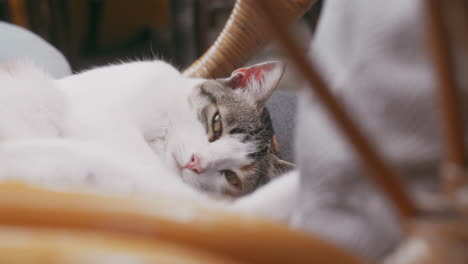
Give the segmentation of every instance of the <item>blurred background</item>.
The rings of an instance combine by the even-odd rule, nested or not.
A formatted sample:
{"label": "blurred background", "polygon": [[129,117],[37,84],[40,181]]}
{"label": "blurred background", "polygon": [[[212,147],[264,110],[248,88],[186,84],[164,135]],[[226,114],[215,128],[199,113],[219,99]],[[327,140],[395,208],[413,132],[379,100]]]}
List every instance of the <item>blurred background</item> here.
{"label": "blurred background", "polygon": [[[209,47],[221,31],[235,3],[233,0],[71,0],[0,0],[0,19],[26,28],[36,33],[60,50],[68,60],[75,72],[97,65],[107,64],[112,62],[154,58],[164,59],[180,69],[187,67]],[[298,28],[301,32],[300,36],[306,41],[310,40],[321,8],[321,3],[317,3],[301,20]],[[250,63],[281,57],[276,45],[272,44],[254,58]],[[286,75],[285,79],[295,79]]]}

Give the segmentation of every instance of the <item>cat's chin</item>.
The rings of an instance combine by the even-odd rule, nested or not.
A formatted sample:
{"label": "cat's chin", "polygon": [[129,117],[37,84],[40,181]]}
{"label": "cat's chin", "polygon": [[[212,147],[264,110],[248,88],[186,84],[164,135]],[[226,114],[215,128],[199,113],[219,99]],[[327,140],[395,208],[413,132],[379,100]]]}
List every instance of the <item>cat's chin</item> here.
{"label": "cat's chin", "polygon": [[183,168],[182,167],[178,162],[175,156],[173,155],[170,156],[170,157],[166,159],[165,164],[172,172],[180,177],[182,177],[183,172]]}
{"label": "cat's chin", "polygon": [[194,177],[195,176],[191,175],[192,172],[182,169],[181,169],[179,174],[182,180],[186,183],[194,187],[195,189],[196,187],[192,184],[192,180]]}
{"label": "cat's chin", "polygon": [[196,189],[200,191],[211,195],[211,193],[207,190],[209,189],[203,188],[203,187],[197,179],[201,175],[198,175],[191,171],[187,169],[182,169],[181,172],[180,176],[183,182]]}

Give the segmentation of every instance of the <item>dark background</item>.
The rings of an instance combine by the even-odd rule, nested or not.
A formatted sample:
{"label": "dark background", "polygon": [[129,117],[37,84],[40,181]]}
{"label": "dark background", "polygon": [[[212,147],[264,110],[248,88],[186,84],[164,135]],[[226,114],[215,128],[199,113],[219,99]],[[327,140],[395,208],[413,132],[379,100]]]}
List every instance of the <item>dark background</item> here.
{"label": "dark background", "polygon": [[[163,59],[182,69],[189,65],[207,49],[222,29],[234,5],[235,0],[80,0],[0,0],[0,19],[25,27],[41,36],[55,46],[67,57],[74,71],[79,71],[93,65],[101,65],[116,61],[155,58]],[[320,3],[307,13],[303,20],[312,33],[320,8]]]}

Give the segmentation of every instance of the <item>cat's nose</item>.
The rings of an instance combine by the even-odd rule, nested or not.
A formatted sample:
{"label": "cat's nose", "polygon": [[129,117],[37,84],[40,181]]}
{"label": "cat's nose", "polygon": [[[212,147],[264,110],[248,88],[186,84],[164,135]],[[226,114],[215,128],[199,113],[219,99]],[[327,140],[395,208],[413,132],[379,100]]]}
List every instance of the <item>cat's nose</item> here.
{"label": "cat's nose", "polygon": [[206,170],[203,168],[202,169],[200,157],[194,154],[193,154],[190,161],[182,168],[185,169],[189,169],[194,172],[198,174],[202,173]]}

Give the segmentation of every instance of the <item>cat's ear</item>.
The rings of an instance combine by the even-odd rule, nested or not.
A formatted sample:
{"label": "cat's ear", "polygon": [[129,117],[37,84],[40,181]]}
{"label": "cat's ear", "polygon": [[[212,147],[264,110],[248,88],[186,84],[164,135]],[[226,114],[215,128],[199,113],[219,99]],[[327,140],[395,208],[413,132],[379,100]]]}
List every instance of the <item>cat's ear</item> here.
{"label": "cat's ear", "polygon": [[226,79],[226,86],[239,92],[246,96],[246,98],[255,100],[256,104],[263,107],[266,103],[276,88],[285,70],[285,64],[278,61],[273,61],[264,63],[257,64],[247,68],[241,68],[236,70],[232,73],[230,78]]}
{"label": "cat's ear", "polygon": [[283,174],[296,168],[296,166],[292,163],[285,161],[275,157],[275,159],[273,162],[273,173],[271,173],[270,177],[273,178],[274,178]]}

